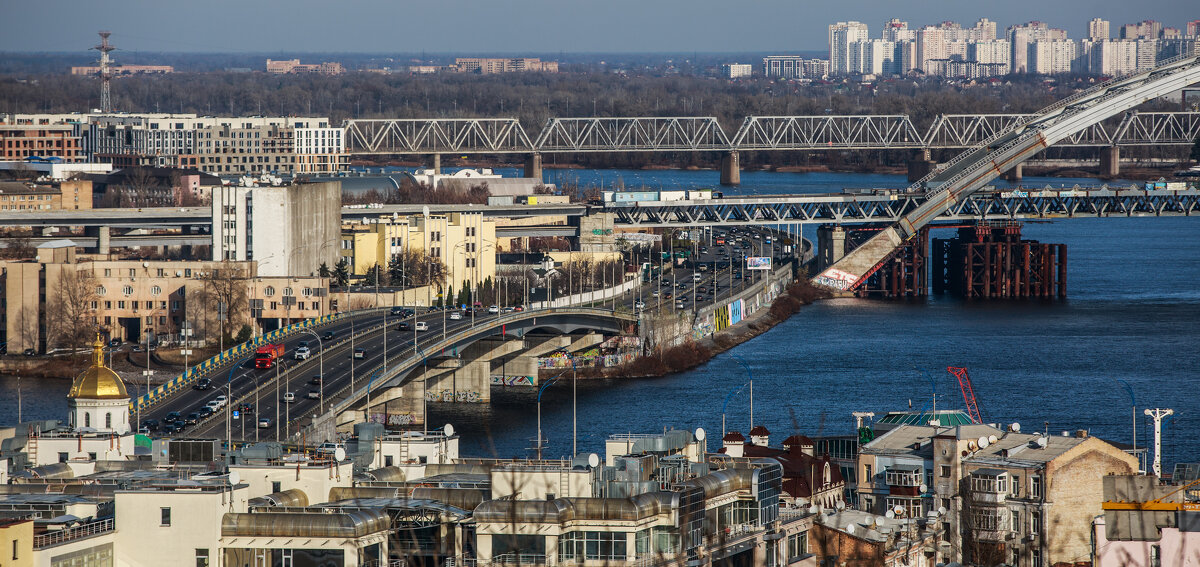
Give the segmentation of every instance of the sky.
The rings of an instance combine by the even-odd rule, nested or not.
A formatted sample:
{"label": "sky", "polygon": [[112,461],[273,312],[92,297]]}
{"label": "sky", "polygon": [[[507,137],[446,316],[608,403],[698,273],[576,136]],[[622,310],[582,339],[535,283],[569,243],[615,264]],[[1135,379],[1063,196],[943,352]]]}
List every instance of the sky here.
{"label": "sky", "polygon": [[113,43],[122,49],[140,51],[228,53],[235,52],[483,53],[630,52],[783,52],[827,49],[827,26],[837,21],[858,20],[869,24],[872,37],[878,37],[882,23],[893,16],[909,22],[910,28],[951,19],[968,26],[983,16],[999,23],[999,28],[1036,19],[1067,30],[1073,39],[1084,37],[1088,20],[1097,16],[1111,21],[1114,36],[1120,24],[1153,19],[1181,29],[1186,21],[1200,19],[1200,6],[1193,0],[1009,0],[1001,3],[972,0],[513,0],[197,0],[0,0],[0,15],[6,24],[0,38],[0,51],[78,52],[96,44],[98,29],[111,30]]}

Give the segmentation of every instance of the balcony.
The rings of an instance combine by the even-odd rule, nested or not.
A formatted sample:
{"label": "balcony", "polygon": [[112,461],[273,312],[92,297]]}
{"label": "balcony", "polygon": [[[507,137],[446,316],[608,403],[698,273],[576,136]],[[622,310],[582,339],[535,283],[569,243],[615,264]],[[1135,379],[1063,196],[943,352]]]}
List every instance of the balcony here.
{"label": "balcony", "polygon": [[34,548],[39,550],[69,542],[91,537],[113,531],[115,527],[114,519],[108,519],[96,521],[86,524],[82,524],[71,528],[53,531],[34,536]]}

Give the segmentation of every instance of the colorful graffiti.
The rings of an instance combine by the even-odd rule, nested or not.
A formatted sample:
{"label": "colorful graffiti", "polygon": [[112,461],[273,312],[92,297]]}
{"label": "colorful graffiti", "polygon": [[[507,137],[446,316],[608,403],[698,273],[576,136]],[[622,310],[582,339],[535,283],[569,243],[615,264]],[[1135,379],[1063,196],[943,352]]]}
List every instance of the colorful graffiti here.
{"label": "colorful graffiti", "polygon": [[536,385],[535,378],[531,376],[515,376],[491,375],[491,385],[512,386],[532,386]]}
{"label": "colorful graffiti", "polygon": [[473,391],[461,391],[457,392],[447,389],[446,390],[425,392],[426,400],[432,402],[474,403],[480,402],[481,395],[477,392]]}
{"label": "colorful graffiti", "polygon": [[857,281],[858,277],[850,273],[835,268],[831,268],[814,278],[817,284],[841,290],[848,289]]}

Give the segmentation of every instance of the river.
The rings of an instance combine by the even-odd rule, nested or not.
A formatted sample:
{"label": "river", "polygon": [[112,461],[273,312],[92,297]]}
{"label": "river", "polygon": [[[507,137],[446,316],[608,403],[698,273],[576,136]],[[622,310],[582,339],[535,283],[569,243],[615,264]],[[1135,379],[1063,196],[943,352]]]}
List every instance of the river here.
{"label": "river", "polygon": [[[656,379],[585,381],[578,383],[578,445],[581,452],[603,452],[603,438],[614,433],[659,431],[666,426],[710,431],[710,450],[718,446],[722,404],[729,392],[746,382],[749,375],[731,356],[745,358],[754,374],[754,416],[778,441],[791,434],[847,434],[853,431],[851,412],[923,409],[937,392],[938,408],[963,408],[957,381],[944,370],[947,365],[968,367],[986,422],[1021,423],[1024,431],[1048,430],[1052,434],[1086,428],[1096,436],[1128,443],[1131,437],[1131,399],[1119,380],[1129,384],[1137,401],[1139,447],[1153,439],[1144,407],[1170,407],[1177,413],[1164,426],[1163,443],[1165,465],[1200,460],[1200,327],[1200,218],[1116,218],[1027,223],[1024,237],[1069,245],[1069,299],[1062,301],[1012,301],[966,302],[941,296],[918,301],[832,300],[808,306],[783,324],[690,372]],[[464,455],[525,456],[536,429],[534,392],[494,389],[492,405],[432,404],[430,426],[453,423],[463,439]],[[904,187],[903,176],[868,174],[743,172],[741,188],[725,189],[727,194],[827,192],[847,187]],[[620,180],[627,187],[717,187],[716,171],[546,170],[547,182],[610,186]],[[572,383],[564,378],[549,388],[543,398],[543,428],[549,440],[547,455],[568,455],[572,442]],[[25,418],[60,418],[65,415],[65,380],[23,380]],[[743,390],[728,404],[728,429],[749,430],[749,394]],[[1090,179],[1026,178],[1024,186],[1097,184]],[[15,377],[0,377],[0,397],[15,400]],[[15,403],[0,406],[0,423],[15,422]],[[929,370],[932,383],[917,368]]]}

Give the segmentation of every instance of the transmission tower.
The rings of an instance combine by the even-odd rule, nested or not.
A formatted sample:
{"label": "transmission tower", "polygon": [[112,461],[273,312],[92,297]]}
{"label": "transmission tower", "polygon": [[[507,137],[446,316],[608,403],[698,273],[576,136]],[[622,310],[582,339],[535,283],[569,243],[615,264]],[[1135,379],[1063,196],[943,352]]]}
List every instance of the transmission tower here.
{"label": "transmission tower", "polygon": [[101,80],[101,96],[100,105],[102,113],[108,113],[112,111],[111,105],[110,86],[112,75],[112,71],[111,66],[113,62],[110,58],[109,53],[117,48],[109,44],[109,37],[112,33],[108,31],[100,31],[99,34],[103,41],[90,49],[100,51],[99,68],[99,76]]}

